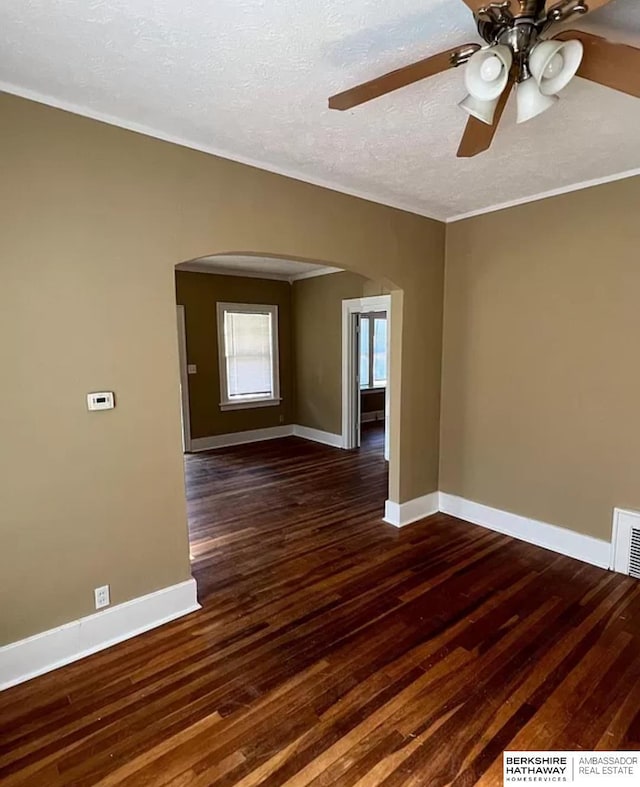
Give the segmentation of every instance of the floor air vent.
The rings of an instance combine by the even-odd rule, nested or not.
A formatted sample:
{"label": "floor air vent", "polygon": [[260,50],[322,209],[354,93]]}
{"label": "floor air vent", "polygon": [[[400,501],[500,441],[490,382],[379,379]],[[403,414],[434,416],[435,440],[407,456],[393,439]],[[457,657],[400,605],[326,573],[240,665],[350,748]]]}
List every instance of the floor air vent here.
{"label": "floor air vent", "polygon": [[632,527],[629,567],[629,574],[634,577],[640,579],[640,528]]}
{"label": "floor air vent", "polygon": [[618,509],[614,509],[613,541],[614,549],[613,570],[640,579],[640,512]]}

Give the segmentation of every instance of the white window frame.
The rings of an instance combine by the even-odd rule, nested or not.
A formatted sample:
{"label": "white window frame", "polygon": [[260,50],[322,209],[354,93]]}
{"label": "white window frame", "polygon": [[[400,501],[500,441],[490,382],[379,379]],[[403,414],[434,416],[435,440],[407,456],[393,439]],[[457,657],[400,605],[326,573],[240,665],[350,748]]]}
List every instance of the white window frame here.
{"label": "white window frame", "polygon": [[[378,311],[364,312],[360,314],[360,328],[364,319],[368,319],[369,327],[368,358],[369,360],[369,378],[366,385],[361,384],[363,382],[360,378],[360,389],[362,393],[371,393],[385,390],[388,384],[388,380],[383,384],[374,385],[374,331],[375,319],[384,319],[388,326],[387,311]],[[387,379],[388,377],[388,357],[387,355]]]}
{"label": "white window frame", "polygon": [[[249,409],[280,405],[281,401],[280,394],[278,325],[278,305],[231,303],[226,302],[216,302],[217,314],[218,353],[220,380],[220,410],[225,411],[244,409]],[[240,402],[229,398],[224,330],[224,316],[226,311],[255,314],[267,314],[271,316],[272,324],[272,364],[273,386],[272,396],[245,400]]]}

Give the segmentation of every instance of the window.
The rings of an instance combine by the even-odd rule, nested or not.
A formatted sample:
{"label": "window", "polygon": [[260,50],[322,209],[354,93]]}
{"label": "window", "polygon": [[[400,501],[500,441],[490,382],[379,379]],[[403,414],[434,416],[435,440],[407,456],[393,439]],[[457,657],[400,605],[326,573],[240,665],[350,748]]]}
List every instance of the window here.
{"label": "window", "polygon": [[218,345],[220,369],[221,397],[220,408],[224,410],[276,405],[280,403],[279,390],[278,333],[277,306],[248,304],[217,303]]}
{"label": "window", "polygon": [[382,388],[386,387],[387,379],[387,321],[385,311],[361,314],[360,325],[360,389]]}

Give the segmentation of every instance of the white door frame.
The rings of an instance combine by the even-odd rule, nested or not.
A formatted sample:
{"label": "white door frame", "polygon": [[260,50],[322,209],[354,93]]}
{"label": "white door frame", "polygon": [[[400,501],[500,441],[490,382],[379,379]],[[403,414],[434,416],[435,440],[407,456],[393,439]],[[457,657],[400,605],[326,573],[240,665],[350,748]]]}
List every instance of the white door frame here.
{"label": "white door frame", "polygon": [[185,307],[181,305],[176,305],[177,316],[178,350],[179,359],[181,402],[181,420],[182,430],[183,452],[187,453],[191,451],[191,432],[190,419],[189,386],[187,359],[186,330]]}
{"label": "white door frame", "polygon": [[392,366],[390,362],[391,332],[391,294],[343,300],[342,305],[342,442],[345,449],[357,448],[359,444],[360,391],[355,382],[359,377],[359,361],[355,349],[358,345],[354,340],[355,316],[366,312],[385,312],[387,319],[387,362],[388,376],[385,394],[385,429],[384,452],[385,459],[389,461],[390,441],[389,417],[390,411],[390,393],[391,389],[390,378]]}

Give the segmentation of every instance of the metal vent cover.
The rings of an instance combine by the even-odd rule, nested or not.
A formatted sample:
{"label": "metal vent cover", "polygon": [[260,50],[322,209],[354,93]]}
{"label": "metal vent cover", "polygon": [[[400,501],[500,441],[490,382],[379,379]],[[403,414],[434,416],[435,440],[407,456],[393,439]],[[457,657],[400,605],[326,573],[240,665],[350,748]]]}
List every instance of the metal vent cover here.
{"label": "metal vent cover", "polygon": [[640,528],[632,527],[629,561],[629,572],[630,576],[640,579]]}
{"label": "metal vent cover", "polygon": [[640,512],[615,508],[614,513],[613,523],[612,568],[616,571],[640,579]]}

